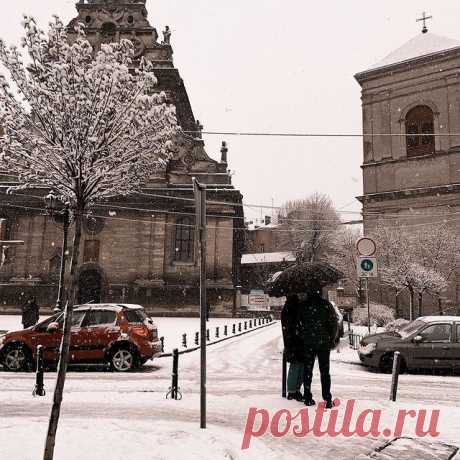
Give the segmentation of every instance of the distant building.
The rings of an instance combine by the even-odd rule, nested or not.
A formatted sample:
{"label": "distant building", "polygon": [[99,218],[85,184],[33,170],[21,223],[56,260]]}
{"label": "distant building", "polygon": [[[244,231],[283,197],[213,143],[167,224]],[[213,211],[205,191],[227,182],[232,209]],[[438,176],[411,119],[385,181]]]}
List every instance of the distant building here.
{"label": "distant building", "polygon": [[[209,300],[215,313],[230,315],[234,308],[235,288],[239,283],[239,272],[244,233],[244,219],[241,193],[233,187],[228,169],[227,146],[223,145],[219,162],[207,155],[201,135],[202,126],[194,116],[184,83],[173,61],[170,29],[165,28],[162,41],[147,17],[146,0],[80,0],[76,5],[78,15],[68,26],[85,23],[88,39],[97,51],[102,44],[129,38],[135,46],[136,65],[142,56],[152,62],[158,82],[158,90],[166,93],[168,102],[175,105],[179,123],[186,134],[178,140],[174,157],[166,168],[148,182],[140,194],[111,201],[108,206],[94,208],[94,217],[88,217],[84,225],[79,273],[78,298],[80,302],[127,302],[144,304],[152,313],[181,315],[198,312],[199,299],[199,277],[198,252],[195,229],[192,176],[208,186],[208,216],[207,266],[209,281]],[[62,236],[62,226],[44,214],[44,203],[40,197],[49,193],[48,189],[30,190],[18,195],[5,195],[7,188],[17,182],[4,170],[0,175],[0,218],[7,219],[6,238],[25,240],[25,246],[8,249],[8,261],[0,270],[0,307],[18,305],[21,293],[36,295],[40,305],[53,306],[56,300]]]}
{"label": "distant building", "polygon": [[[362,88],[363,130],[365,134],[363,170],[364,194],[359,198],[363,205],[365,233],[374,228],[377,219],[383,217],[388,221],[414,224],[447,220],[452,223],[453,231],[460,229],[459,211],[460,207],[460,42],[430,33],[421,33],[369,69],[355,76]],[[460,287],[458,279],[449,293],[449,303],[459,305]]]}

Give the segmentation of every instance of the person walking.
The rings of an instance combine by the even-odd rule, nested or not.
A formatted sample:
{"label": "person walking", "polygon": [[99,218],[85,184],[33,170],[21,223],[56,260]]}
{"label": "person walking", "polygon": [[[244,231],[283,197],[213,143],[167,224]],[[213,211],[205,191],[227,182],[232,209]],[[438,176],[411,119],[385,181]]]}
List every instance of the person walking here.
{"label": "person walking", "polygon": [[325,402],[327,408],[333,408],[333,403],[331,389],[330,364],[330,351],[337,345],[339,335],[338,318],[331,303],[321,297],[320,288],[315,289],[306,294],[304,299],[300,301],[298,315],[298,327],[303,346],[304,362],[304,403],[308,406],[312,406],[316,404],[311,393],[311,387],[314,364],[317,357],[321,377],[322,397]]}
{"label": "person walking", "polygon": [[34,325],[38,322],[39,318],[39,308],[35,297],[31,296],[21,307],[22,311],[22,320],[23,328],[26,329]]}
{"label": "person walking", "polygon": [[289,367],[287,383],[287,399],[301,401],[303,400],[303,396],[300,390],[304,380],[303,345],[300,337],[298,333],[298,324],[297,317],[299,304],[298,295],[294,294],[288,296],[281,313],[281,321],[284,345],[284,352],[287,360],[290,364]]}

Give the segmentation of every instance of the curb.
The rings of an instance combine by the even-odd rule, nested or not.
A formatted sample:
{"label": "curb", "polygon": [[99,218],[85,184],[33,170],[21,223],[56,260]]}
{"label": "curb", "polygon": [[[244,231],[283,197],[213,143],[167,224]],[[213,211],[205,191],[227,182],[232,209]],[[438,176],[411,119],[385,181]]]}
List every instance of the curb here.
{"label": "curb", "polygon": [[[211,342],[207,343],[206,346],[210,346],[238,337],[245,335],[250,333],[273,325],[278,323],[278,321],[273,321],[269,323],[240,333],[225,337],[221,339]],[[179,351],[179,355],[190,353],[194,351],[198,350],[202,347],[199,345],[192,348],[183,349]],[[158,358],[172,357],[172,352],[170,353],[162,353],[155,358]]]}

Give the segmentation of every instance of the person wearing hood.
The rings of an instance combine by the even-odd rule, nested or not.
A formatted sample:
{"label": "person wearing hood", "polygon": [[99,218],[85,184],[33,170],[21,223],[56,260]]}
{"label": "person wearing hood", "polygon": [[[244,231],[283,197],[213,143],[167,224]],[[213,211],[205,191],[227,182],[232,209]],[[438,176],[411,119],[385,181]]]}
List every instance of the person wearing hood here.
{"label": "person wearing hood", "polygon": [[339,328],[337,316],[331,303],[321,297],[320,287],[311,290],[300,303],[298,315],[298,322],[299,333],[303,344],[304,364],[304,401],[307,406],[312,406],[316,404],[311,393],[311,385],[315,360],[318,359],[321,378],[322,393],[322,397],[326,404],[326,408],[333,408],[333,403],[331,389],[330,362],[330,351],[337,345],[339,336]]}
{"label": "person wearing hood", "polygon": [[287,388],[287,399],[291,400],[295,399],[299,401],[303,401],[303,396],[301,392],[301,388],[304,378],[304,365],[303,344],[298,332],[298,323],[297,318],[299,303],[298,296],[294,294],[288,296],[281,313],[281,321],[284,345],[284,352],[287,360],[290,364],[288,373]]}

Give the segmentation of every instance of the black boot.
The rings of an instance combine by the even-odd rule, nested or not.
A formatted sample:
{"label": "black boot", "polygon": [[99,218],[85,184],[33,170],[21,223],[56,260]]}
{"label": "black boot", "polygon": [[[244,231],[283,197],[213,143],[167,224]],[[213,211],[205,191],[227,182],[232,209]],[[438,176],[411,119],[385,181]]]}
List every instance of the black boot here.
{"label": "black boot", "polygon": [[335,405],[333,400],[331,399],[327,399],[325,402],[325,409],[332,409]]}
{"label": "black boot", "polygon": [[293,393],[288,393],[287,398],[288,400],[292,400],[301,401],[303,400],[303,396],[301,392],[299,391],[297,391]]}
{"label": "black boot", "polygon": [[310,397],[311,398],[307,398],[304,400],[304,404],[307,406],[315,406],[316,404],[315,400]]}

